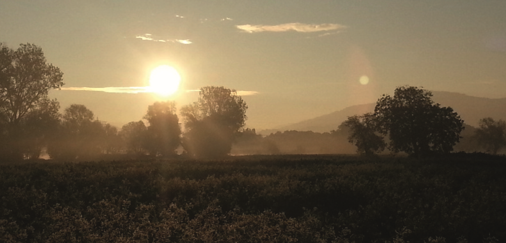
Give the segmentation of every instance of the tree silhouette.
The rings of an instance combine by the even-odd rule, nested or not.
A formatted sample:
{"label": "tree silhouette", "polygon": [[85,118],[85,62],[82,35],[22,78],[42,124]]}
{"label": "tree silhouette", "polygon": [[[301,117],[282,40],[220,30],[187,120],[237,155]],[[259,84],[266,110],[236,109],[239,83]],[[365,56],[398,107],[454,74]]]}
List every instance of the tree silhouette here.
{"label": "tree silhouette", "polygon": [[389,148],[393,151],[402,151],[407,153],[416,157],[425,156],[437,152],[442,152],[444,153],[452,151],[453,147],[460,139],[460,133],[463,128],[463,121],[453,109],[449,107],[442,107],[431,100],[432,94],[430,91],[410,86],[397,87],[393,97],[385,94],[378,100],[375,109],[374,115],[378,123],[378,131],[390,137],[390,143]]}
{"label": "tree silhouette", "polygon": [[24,120],[30,112],[40,108],[39,103],[48,102],[47,94],[50,89],[60,88],[63,84],[62,80],[63,74],[57,67],[47,63],[41,48],[31,44],[21,44],[17,50],[11,49],[5,45],[0,43],[0,113],[2,149],[5,156],[18,158],[22,158],[24,148],[23,138],[27,129],[23,126]]}
{"label": "tree silhouette", "polygon": [[176,106],[174,102],[156,102],[148,107],[147,113],[144,117],[149,123],[149,127],[147,128],[148,134],[148,148],[153,156],[154,155],[170,156],[176,154],[175,150],[181,145],[181,129],[179,125],[179,119],[176,113]]}
{"label": "tree silhouette", "polygon": [[126,148],[126,152],[129,154],[139,155],[143,155],[147,154],[147,145],[148,135],[147,128],[142,120],[137,122],[130,122],[122,127],[119,134],[125,144]]}
{"label": "tree silhouette", "polygon": [[92,111],[88,109],[83,105],[73,104],[70,107],[66,108],[63,114],[62,119],[57,137],[49,143],[48,150],[48,154],[53,158],[62,160],[87,159],[92,159],[102,153],[104,144],[103,142],[106,135],[103,125],[100,121],[94,120],[94,116]]}
{"label": "tree silhouette", "polygon": [[220,157],[228,154],[231,150],[234,136],[233,132],[219,121],[214,120],[210,117],[206,117],[202,120],[198,121],[193,124],[191,129],[185,133],[183,146],[185,146],[185,150],[193,156],[202,157]]}
{"label": "tree silhouette", "polygon": [[104,154],[118,154],[121,150],[122,146],[121,145],[122,141],[119,135],[117,127],[107,123],[103,124],[102,123],[104,134],[103,132],[104,137],[102,139],[101,137],[102,143],[102,149]]}
{"label": "tree silhouette", "polygon": [[229,153],[236,133],[245,125],[247,105],[237,93],[236,91],[221,87],[208,86],[200,89],[198,102],[183,107],[181,113],[184,118],[186,130],[184,144],[185,150],[194,156],[211,157],[223,156]]}
{"label": "tree silhouette", "polygon": [[482,148],[491,153],[495,155],[501,148],[506,147],[506,122],[502,120],[494,121],[493,118],[488,117],[486,118],[480,119],[479,123],[479,127],[475,130],[475,137],[478,142]]}
{"label": "tree silhouette", "polygon": [[339,130],[349,129],[348,141],[353,144],[357,147],[357,152],[363,154],[370,156],[377,152],[380,152],[384,150],[386,146],[386,144],[382,136],[379,136],[376,132],[376,123],[373,114],[367,113],[361,116],[351,116],[339,126]]}
{"label": "tree silhouette", "polygon": [[42,101],[38,103],[37,108],[28,113],[26,117],[22,122],[23,132],[23,150],[22,150],[26,157],[33,159],[39,158],[43,148],[47,147],[50,141],[55,138],[54,135],[58,132],[61,116],[59,113],[59,102],[53,101],[44,98]]}

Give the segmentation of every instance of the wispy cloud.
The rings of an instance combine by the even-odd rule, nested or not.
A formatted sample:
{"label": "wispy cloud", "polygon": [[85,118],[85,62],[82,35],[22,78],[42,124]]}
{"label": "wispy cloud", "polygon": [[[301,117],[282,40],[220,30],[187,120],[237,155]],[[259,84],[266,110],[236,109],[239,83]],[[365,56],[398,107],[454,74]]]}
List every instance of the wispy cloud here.
{"label": "wispy cloud", "polygon": [[163,39],[155,37],[151,34],[147,33],[143,35],[138,35],[134,37],[137,39],[139,39],[145,41],[149,41],[165,43],[172,43],[189,44],[193,44],[191,43],[193,42],[188,39]]}
{"label": "wispy cloud", "polygon": [[255,91],[237,91],[237,95],[242,96],[250,96],[259,94],[259,92]]}
{"label": "wispy cloud", "polygon": [[243,31],[248,33],[271,32],[283,32],[292,31],[304,33],[323,32],[335,31],[340,30],[346,29],[347,27],[343,25],[330,23],[318,24],[291,23],[285,23],[287,24],[271,25],[236,25],[237,28]]}
{"label": "wispy cloud", "polygon": [[[135,94],[142,93],[156,93],[156,90],[152,90],[154,89],[146,85],[146,87],[63,87],[59,90],[74,91],[92,91],[96,92],[117,93]],[[249,96],[258,94],[258,92],[256,91],[237,91],[237,95],[242,96]],[[186,90],[186,92],[198,92],[201,90]]]}
{"label": "wispy cloud", "polygon": [[[236,91],[237,93],[237,95],[242,96],[250,96],[259,94],[259,92],[255,91]],[[200,92],[200,90],[186,90],[186,92]]]}
{"label": "wispy cloud", "polygon": [[132,94],[143,93],[149,93],[154,91],[149,87],[101,87],[103,88],[95,87],[62,87],[61,90],[78,91],[93,91],[97,92],[116,93],[128,93]]}
{"label": "wispy cloud", "polygon": [[188,39],[183,39],[185,40],[181,39],[177,39],[176,42],[178,42],[182,44],[192,44],[192,42]]}

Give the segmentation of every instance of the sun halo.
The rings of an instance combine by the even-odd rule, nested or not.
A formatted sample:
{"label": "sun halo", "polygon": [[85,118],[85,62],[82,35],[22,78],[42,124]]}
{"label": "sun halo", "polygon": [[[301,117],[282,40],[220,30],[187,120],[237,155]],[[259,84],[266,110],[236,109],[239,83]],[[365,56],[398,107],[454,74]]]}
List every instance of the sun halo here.
{"label": "sun halo", "polygon": [[156,93],[162,96],[169,96],[177,92],[180,84],[181,78],[177,70],[170,66],[166,65],[161,65],[152,70],[150,75],[149,82],[149,90],[154,93]]}

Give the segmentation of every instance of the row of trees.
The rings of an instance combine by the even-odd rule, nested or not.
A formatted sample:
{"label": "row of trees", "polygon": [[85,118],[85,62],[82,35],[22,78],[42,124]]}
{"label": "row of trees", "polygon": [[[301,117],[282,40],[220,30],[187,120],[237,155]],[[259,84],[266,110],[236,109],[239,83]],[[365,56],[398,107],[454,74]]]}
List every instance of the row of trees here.
{"label": "row of trees", "polygon": [[[92,112],[82,105],[72,105],[59,114],[59,102],[48,99],[48,90],[60,88],[63,84],[63,73],[57,68],[47,62],[41,49],[33,44],[22,44],[15,51],[0,43],[0,155],[5,158],[38,158],[44,147],[53,158],[69,159],[84,158],[95,155],[122,153],[157,156],[175,156],[177,148],[189,155],[203,157],[213,157],[226,155],[231,151],[232,145],[241,128],[245,125],[247,105],[235,91],[222,87],[203,87],[200,91],[198,100],[192,104],[182,107],[180,114],[184,122],[180,123],[175,102],[158,102],[148,107],[144,120],[128,123],[120,131],[111,125],[96,120]],[[403,86],[396,89],[393,96],[383,95],[377,102],[374,113],[349,117],[333,134],[349,134],[348,140],[357,146],[358,152],[370,155],[388,149],[395,152],[405,152],[418,158],[435,153],[446,153],[452,151],[454,145],[459,142],[460,134],[464,127],[464,121],[449,107],[442,107],[431,100],[432,93],[416,87]],[[474,138],[488,151],[495,154],[506,145],[506,122],[486,118],[481,120]],[[271,153],[276,153],[280,150],[272,140],[265,140],[263,147]],[[302,152],[302,147],[295,150]]]}
{"label": "row of trees", "polygon": [[176,149],[181,148],[188,154],[195,156],[220,156],[229,153],[234,137],[245,124],[247,105],[235,91],[222,87],[205,87],[201,89],[198,101],[183,107],[181,112],[184,122],[184,135],[181,128],[175,102],[159,102],[149,106],[144,120],[129,123],[120,130],[110,125],[96,120],[92,112],[84,106],[75,104],[65,109],[63,113],[59,113],[59,102],[48,99],[48,90],[60,88],[63,84],[63,74],[58,68],[47,62],[41,48],[32,44],[21,44],[18,49],[12,49],[0,42],[0,157],[15,159],[38,158],[44,148],[52,158],[69,159],[84,158],[101,154],[126,153],[159,156],[168,156],[176,154]]}
{"label": "row of trees", "polygon": [[[19,128],[26,135],[17,139],[18,143],[6,140],[3,148],[9,148],[11,153],[2,153],[3,158],[8,155],[12,158],[39,158],[44,149],[51,158],[60,160],[89,159],[96,159],[105,155],[129,154],[136,156],[176,156],[178,148],[188,155],[199,157],[213,157],[224,156],[230,152],[235,137],[238,133],[240,128],[244,126],[246,105],[235,91],[221,87],[204,87],[201,91],[201,100],[183,108],[182,114],[185,120],[185,130],[183,134],[179,121],[175,102],[157,102],[149,106],[143,120],[128,123],[119,130],[113,126],[95,119],[93,112],[82,105],[74,104],[64,110],[62,114],[58,114],[58,107],[54,106],[50,109],[30,113],[29,123],[23,123]],[[221,94],[217,96],[205,96],[211,94]]]}
{"label": "row of trees", "polygon": [[[432,93],[424,89],[410,86],[404,86],[396,89],[393,97],[385,94],[377,101],[374,112],[358,116],[351,116],[339,126],[338,131],[345,130],[349,132],[348,140],[357,147],[357,152],[362,154],[371,155],[382,151],[386,148],[393,152],[404,152],[415,157],[423,157],[434,154],[451,152],[461,138],[460,134],[464,128],[464,122],[456,112],[451,107],[442,107],[431,99]],[[501,148],[506,147],[506,124],[503,120],[495,121],[491,118],[480,119],[479,126],[472,137],[479,146],[489,153],[496,154]]]}
{"label": "row of trees", "polygon": [[176,150],[181,147],[184,153],[197,157],[217,157],[226,155],[231,151],[232,145],[241,128],[245,125],[247,105],[237,93],[236,91],[221,87],[208,86],[200,89],[198,101],[182,107],[181,112],[184,123],[184,133],[182,133],[174,102],[158,102],[150,106],[144,118],[147,122],[148,126],[142,121],[128,123],[121,129],[120,134],[126,143],[127,152],[142,155],[148,154],[155,156],[172,156],[176,154]]}

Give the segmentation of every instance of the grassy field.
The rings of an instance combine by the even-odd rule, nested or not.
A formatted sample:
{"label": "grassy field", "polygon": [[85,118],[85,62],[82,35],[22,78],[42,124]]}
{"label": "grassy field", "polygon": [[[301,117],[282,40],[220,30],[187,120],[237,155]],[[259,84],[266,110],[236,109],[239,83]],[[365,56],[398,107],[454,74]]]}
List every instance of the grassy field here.
{"label": "grassy field", "polygon": [[54,162],[0,163],[0,242],[409,242],[506,242],[506,161],[502,158],[446,158],[419,160],[391,157],[368,159],[352,156],[253,156],[204,161],[190,160],[160,160],[68,163]]}

